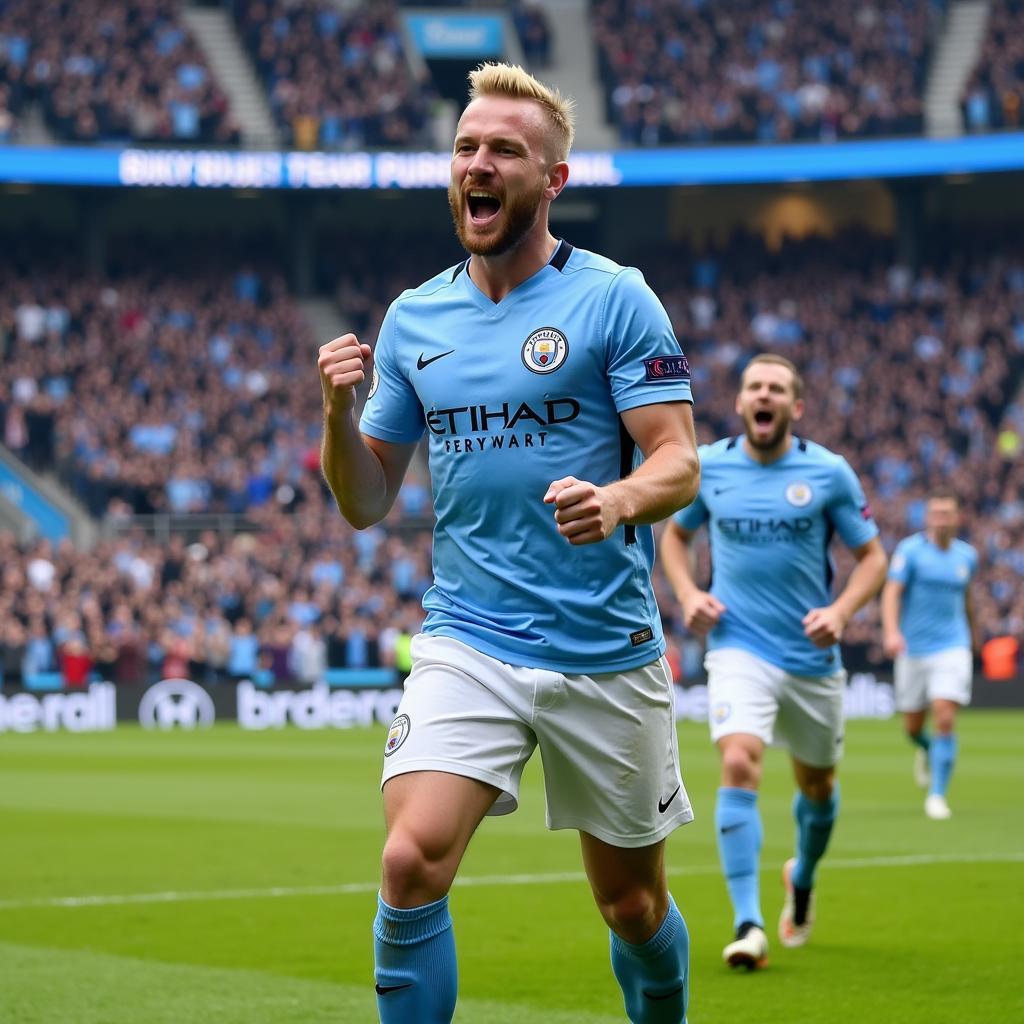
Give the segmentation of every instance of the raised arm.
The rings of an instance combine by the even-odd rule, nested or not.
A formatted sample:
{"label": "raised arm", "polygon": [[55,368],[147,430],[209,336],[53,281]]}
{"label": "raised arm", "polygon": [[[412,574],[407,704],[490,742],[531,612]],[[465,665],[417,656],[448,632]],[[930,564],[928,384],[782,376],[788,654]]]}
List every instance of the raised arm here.
{"label": "raised arm", "polygon": [[371,358],[370,346],[359,343],[355,335],[347,334],[325,344],[319,349],[318,364],[323,397],[324,429],[321,456],[322,471],[343,516],[355,529],[363,529],[382,520],[392,507],[415,449],[416,443],[398,444],[383,441],[360,433],[355,420],[356,387],[364,381]]}

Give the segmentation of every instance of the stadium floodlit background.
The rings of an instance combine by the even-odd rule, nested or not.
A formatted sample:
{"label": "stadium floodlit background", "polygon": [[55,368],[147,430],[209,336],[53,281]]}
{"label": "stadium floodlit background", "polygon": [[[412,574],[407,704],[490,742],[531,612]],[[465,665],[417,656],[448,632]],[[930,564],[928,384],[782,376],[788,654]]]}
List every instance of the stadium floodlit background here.
{"label": "stadium floodlit background", "polygon": [[[843,453],[862,476],[887,547],[920,527],[928,488],[951,484],[965,502],[965,534],[982,556],[975,594],[983,639],[947,824],[925,821],[896,718],[875,603],[850,624],[844,648],[851,674],[842,817],[819,882],[819,924],[810,947],[775,951],[769,971],[734,977],[719,961],[729,922],[710,821],[718,764],[706,736],[701,655],[662,579],[658,584],[678,689],[684,774],[698,820],[670,840],[673,889],[693,932],[692,1022],[1003,1022],[1024,1019],[1019,973],[1024,817],[1021,813],[1024,578],[1024,10],[1022,0],[592,0],[475,4],[340,1],[1,0],[0,26],[0,1022],[369,1022],[374,1019],[369,934],[383,830],[376,789],[379,757],[429,580],[431,501],[425,462],[415,462],[393,513],[381,527],[355,534],[336,513],[318,473],[320,409],[316,346],[350,328],[370,343],[392,297],[459,259],[445,200],[449,143],[470,68],[486,58],[520,61],[578,99],[579,132],[570,188],[554,206],[553,228],[570,241],[640,267],[665,304],[692,365],[700,439],[736,432],[730,411],[740,368],[755,351],[781,351],[805,372],[809,411],[800,432]],[[453,898],[461,961],[460,1021],[598,1024],[622,1019],[601,925],[581,875],[574,837],[543,832],[539,773],[530,766],[518,815],[483,826]],[[788,767],[773,751],[765,778],[767,912],[777,912],[776,874],[791,847]]]}

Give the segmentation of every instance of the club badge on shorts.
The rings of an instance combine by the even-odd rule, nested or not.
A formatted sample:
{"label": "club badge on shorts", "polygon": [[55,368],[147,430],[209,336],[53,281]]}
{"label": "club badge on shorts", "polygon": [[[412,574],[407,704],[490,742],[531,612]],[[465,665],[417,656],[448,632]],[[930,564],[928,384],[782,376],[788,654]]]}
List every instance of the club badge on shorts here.
{"label": "club badge on shorts", "polygon": [[410,720],[407,715],[403,714],[396,717],[390,726],[383,756],[387,757],[394,753],[404,742],[409,734],[411,726]]}

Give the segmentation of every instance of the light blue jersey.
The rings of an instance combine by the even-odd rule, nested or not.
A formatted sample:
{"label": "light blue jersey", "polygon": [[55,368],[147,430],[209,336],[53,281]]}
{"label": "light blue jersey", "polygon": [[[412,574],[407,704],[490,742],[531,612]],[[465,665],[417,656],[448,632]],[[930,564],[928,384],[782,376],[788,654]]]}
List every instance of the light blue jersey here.
{"label": "light blue jersey", "polygon": [[955,538],[945,551],[929,539],[925,533],[917,533],[906,538],[898,544],[891,561],[888,578],[903,585],[900,613],[900,629],[906,641],[908,654],[913,657],[921,657],[949,649],[971,647],[971,633],[966,611],[966,592],[978,564],[977,552],[970,544]]}
{"label": "light blue jersey", "polygon": [[879,534],[858,479],[844,458],[816,444],[795,438],[789,451],[774,463],[763,465],[746,454],[742,438],[731,438],[700,448],[702,479],[697,500],[673,518],[689,532],[708,522],[713,572],[710,592],[727,607],[718,625],[709,635],[709,649],[739,647],[792,674],[808,676],[830,675],[842,666],[838,647],[818,649],[805,635],[802,620],[810,609],[830,605],[833,569],[828,547],[835,532],[849,548],[858,548]]}
{"label": "light blue jersey", "polygon": [[399,297],[389,309],[378,338],[371,390],[360,424],[366,434],[390,442],[413,442],[427,430],[436,521],[433,552],[434,584],[424,596],[426,633],[452,637],[506,663],[573,673],[612,672],[646,664],[664,653],[664,640],[650,577],[654,551],[650,527],[621,527],[605,542],[573,547],[557,532],[553,506],[542,503],[550,482],[569,475],[603,486],[628,474],[634,466],[634,446],[618,414],[653,403],[691,400],[688,366],[663,308],[638,271],[561,242],[550,263],[496,304],[477,288],[463,263]]}

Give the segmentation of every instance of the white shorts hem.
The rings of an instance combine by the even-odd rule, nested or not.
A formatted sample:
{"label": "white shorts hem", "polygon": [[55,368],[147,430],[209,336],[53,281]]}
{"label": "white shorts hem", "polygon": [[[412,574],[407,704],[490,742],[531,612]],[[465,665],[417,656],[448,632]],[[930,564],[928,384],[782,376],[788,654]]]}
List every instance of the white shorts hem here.
{"label": "white shorts hem", "polygon": [[547,828],[552,831],[571,829],[587,833],[612,846],[622,848],[639,848],[652,845],[666,838],[676,829],[691,822],[694,817],[692,810],[687,810],[678,813],[663,823],[654,831],[636,836],[625,836],[615,835],[597,824],[580,819],[561,817],[547,820]]}
{"label": "white shorts hem", "polygon": [[511,780],[488,770],[456,761],[437,758],[402,761],[385,765],[381,781],[381,790],[389,779],[405,774],[421,771],[436,771],[468,778],[493,786],[501,791],[488,813],[491,817],[513,813],[518,807],[518,793],[512,787]]}

